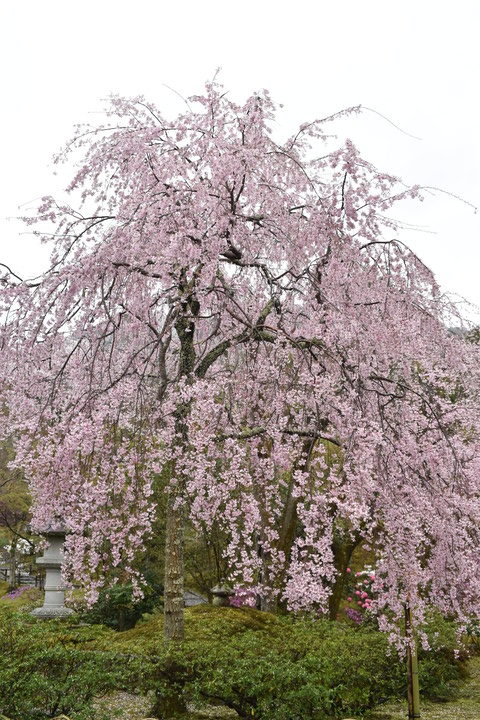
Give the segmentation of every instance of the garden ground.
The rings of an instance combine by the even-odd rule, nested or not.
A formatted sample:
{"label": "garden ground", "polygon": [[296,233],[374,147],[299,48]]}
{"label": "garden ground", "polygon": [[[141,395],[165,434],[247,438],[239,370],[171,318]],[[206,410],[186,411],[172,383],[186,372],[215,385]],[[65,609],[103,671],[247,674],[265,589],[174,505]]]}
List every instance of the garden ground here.
{"label": "garden ground", "polygon": [[[467,665],[469,675],[465,682],[460,686],[456,700],[452,702],[440,703],[422,703],[421,716],[423,720],[480,720],[480,657],[473,657]],[[406,720],[405,705],[396,703],[383,706],[369,715],[369,720]]]}
{"label": "garden ground", "polygon": [[[349,623],[290,619],[248,609],[197,607],[186,610],[186,642],[182,650],[175,654],[172,674],[172,657],[165,656],[162,639],[163,621],[160,612],[146,617],[132,630],[116,632],[99,624],[87,625],[78,617],[59,623],[35,622],[26,611],[40,600],[40,593],[31,588],[12,600],[0,597],[0,643],[8,651],[0,664],[0,691],[19,693],[22,703],[26,693],[38,694],[28,681],[28,674],[45,688],[46,697],[64,689],[63,669],[65,661],[73,662],[72,693],[79,682],[85,693],[97,698],[91,707],[86,700],[79,718],[110,720],[139,720],[148,717],[154,695],[153,689],[161,686],[167,694],[174,684],[187,688],[187,696],[204,705],[204,712],[190,712],[191,720],[202,717],[217,720],[235,716],[234,707],[244,716],[263,720],[366,718],[373,720],[399,720],[406,717],[404,664],[390,652],[385,637],[372,627],[354,627]],[[421,685],[424,697],[438,702],[422,701],[422,720],[480,720],[480,655],[459,663],[454,658],[454,626],[437,616],[432,620],[431,635],[439,637],[435,652],[420,655]],[[25,720],[26,714],[18,711],[6,713],[10,718]],[[213,697],[222,700],[229,708],[215,709]],[[478,642],[471,638],[471,650],[478,650]],[[65,713],[73,720],[78,718],[73,710]],[[78,658],[83,662],[83,670],[78,670]],[[98,697],[98,687],[103,687],[102,698]]]}

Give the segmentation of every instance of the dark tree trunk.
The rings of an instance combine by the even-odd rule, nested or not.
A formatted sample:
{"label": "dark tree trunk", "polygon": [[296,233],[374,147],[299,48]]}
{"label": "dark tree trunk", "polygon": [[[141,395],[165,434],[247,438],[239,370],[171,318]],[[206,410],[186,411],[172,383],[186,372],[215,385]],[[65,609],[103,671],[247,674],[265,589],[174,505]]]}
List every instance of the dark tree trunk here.
{"label": "dark tree trunk", "polygon": [[[279,585],[283,586],[287,569],[291,556],[292,547],[296,534],[298,519],[297,509],[299,500],[293,493],[294,483],[293,476],[293,472],[298,468],[304,471],[309,470],[311,454],[315,444],[314,440],[309,439],[302,444],[302,459],[298,462],[296,462],[292,470],[286,496],[284,511],[277,544],[278,549],[283,552],[286,560],[285,566],[278,580]],[[285,609],[285,603],[280,602],[277,597],[266,600],[265,608],[272,612],[276,612],[280,607]]]}
{"label": "dark tree trunk", "polygon": [[126,611],[124,607],[120,607],[118,610],[117,615],[117,626],[119,631],[122,632],[127,629],[126,624]]}
{"label": "dark tree trunk", "polygon": [[167,502],[165,557],[164,606],[164,636],[166,641],[178,643],[182,642],[184,637],[184,513],[182,505],[176,506],[177,497],[170,491]]}
{"label": "dark tree trunk", "polygon": [[[186,479],[180,471],[176,472],[173,468],[175,479],[168,492],[167,505],[165,549],[164,612],[164,638],[167,643],[181,643],[184,638],[184,551],[185,529],[184,499]],[[194,336],[195,327],[194,318],[198,313],[200,307],[191,292],[182,304],[182,312],[175,324],[175,329],[180,340],[179,375],[192,383],[195,361]],[[188,403],[180,403],[176,410],[176,431],[177,441],[186,451],[188,444],[188,435],[187,418],[190,408]]]}
{"label": "dark tree trunk", "polygon": [[10,556],[9,563],[9,584],[11,589],[16,589],[18,585],[17,572],[17,539],[18,538],[14,537],[11,542]]}
{"label": "dark tree trunk", "polygon": [[158,696],[153,707],[149,713],[152,717],[162,720],[180,720],[187,717],[187,708],[181,697],[172,695],[167,697],[163,696]]}
{"label": "dark tree trunk", "polygon": [[343,595],[347,573],[347,568],[350,562],[356,543],[350,542],[345,542],[340,538],[334,538],[333,545],[334,562],[337,572],[336,579],[333,585],[331,594],[329,598],[329,620],[336,620],[339,611],[340,605]]}

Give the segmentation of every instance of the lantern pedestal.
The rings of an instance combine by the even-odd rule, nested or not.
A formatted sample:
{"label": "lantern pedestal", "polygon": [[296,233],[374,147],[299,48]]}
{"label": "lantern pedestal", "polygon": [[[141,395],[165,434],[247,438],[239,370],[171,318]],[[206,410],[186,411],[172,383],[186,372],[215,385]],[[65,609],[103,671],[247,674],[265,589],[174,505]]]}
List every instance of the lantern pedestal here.
{"label": "lantern pedestal", "polygon": [[229,587],[222,583],[215,586],[211,591],[213,598],[212,604],[217,607],[230,607],[230,597],[234,595],[234,591]]}
{"label": "lantern pedestal", "polygon": [[65,591],[61,575],[61,570],[63,562],[63,550],[66,533],[65,528],[51,528],[44,534],[49,546],[44,551],[44,556],[37,559],[37,564],[45,567],[46,572],[45,581],[45,594],[43,606],[33,610],[31,615],[41,618],[50,619],[66,617],[72,614],[74,611],[64,605],[65,595]]}

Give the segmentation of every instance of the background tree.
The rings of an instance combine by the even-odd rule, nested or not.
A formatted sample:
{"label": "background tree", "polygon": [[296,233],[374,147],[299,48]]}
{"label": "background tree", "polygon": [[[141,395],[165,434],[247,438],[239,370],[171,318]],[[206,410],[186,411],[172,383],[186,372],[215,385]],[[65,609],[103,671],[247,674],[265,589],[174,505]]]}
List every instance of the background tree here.
{"label": "background tree", "polygon": [[14,459],[13,439],[9,438],[0,444],[0,535],[8,547],[9,561],[9,581],[12,588],[17,588],[18,562],[21,553],[19,548],[29,547],[28,556],[34,552],[34,543],[28,528],[28,524],[31,517],[31,497],[21,471],[9,465]]}

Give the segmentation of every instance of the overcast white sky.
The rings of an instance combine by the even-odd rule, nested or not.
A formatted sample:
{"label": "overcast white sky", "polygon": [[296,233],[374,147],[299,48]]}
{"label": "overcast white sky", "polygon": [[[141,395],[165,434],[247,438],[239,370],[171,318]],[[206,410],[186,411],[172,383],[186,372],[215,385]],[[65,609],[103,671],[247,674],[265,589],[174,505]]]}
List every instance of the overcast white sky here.
{"label": "overcast white sky", "polygon": [[[2,3],[0,52],[3,111],[1,115],[0,261],[7,262],[20,273],[37,274],[47,261],[37,243],[11,218],[19,215],[19,207],[55,189],[50,157],[70,137],[74,123],[94,118],[102,98],[114,93],[129,95],[142,94],[165,110],[166,116],[181,109],[180,101],[165,84],[186,96],[201,92],[205,81],[221,66],[221,79],[233,98],[239,100],[266,86],[276,101],[284,105],[277,128],[286,137],[297,124],[358,103],[373,108],[421,140],[406,136],[372,113],[344,120],[338,130],[356,142],[365,156],[383,169],[401,175],[406,183],[438,186],[480,206],[479,88],[480,84],[480,0],[406,0],[396,3],[382,1],[262,0],[180,0],[167,2],[160,0],[84,0],[78,3],[61,0],[18,0]],[[396,217],[424,228],[422,232],[408,232],[402,236],[436,273],[444,289],[480,305],[480,213],[446,195],[439,194],[421,205],[406,204],[396,211]]]}

